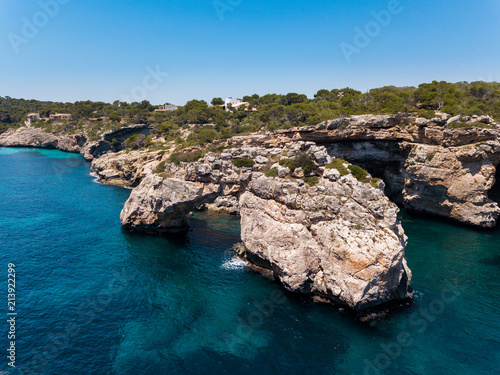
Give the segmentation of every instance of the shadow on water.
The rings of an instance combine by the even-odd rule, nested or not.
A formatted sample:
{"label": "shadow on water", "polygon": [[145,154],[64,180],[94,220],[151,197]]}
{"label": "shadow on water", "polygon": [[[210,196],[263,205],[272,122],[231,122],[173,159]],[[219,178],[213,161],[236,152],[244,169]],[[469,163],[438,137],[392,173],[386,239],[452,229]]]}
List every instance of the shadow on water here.
{"label": "shadow on water", "polygon": [[[320,306],[285,292],[280,285],[244,269],[226,269],[221,266],[232,256],[228,250],[235,243],[240,241],[239,219],[228,215],[203,212],[194,214],[190,219],[190,229],[186,233],[159,237],[125,232],[130,259],[139,274],[147,315],[128,322],[122,329],[122,338],[116,345],[116,352],[113,368],[116,374],[137,374],[138,367],[145,373],[219,374],[223,373],[246,374],[258,373],[263,374],[283,373],[302,374],[314,367],[314,373],[325,374],[336,373],[335,368],[348,350],[348,340],[335,323],[339,320],[349,322],[329,306]],[[277,292],[281,295],[280,303],[269,305],[272,294]],[[323,330],[316,329],[319,321],[325,321]],[[328,356],[324,356],[324,347],[332,348]],[[297,341],[307,342],[307,346],[297,346]]]}
{"label": "shadow on water", "polygon": [[494,233],[500,231],[500,226],[498,225],[492,228],[484,228],[463,223],[447,218],[432,214],[428,213],[419,212],[407,209],[406,209],[400,205],[398,205],[400,211],[398,215],[398,220],[403,222],[403,228],[404,226],[404,221],[408,221],[414,218],[418,220],[422,220],[429,224],[444,225],[448,225],[457,229],[462,229],[467,230],[472,232],[483,233]]}
{"label": "shadow on water", "polygon": [[500,268],[500,255],[496,256],[495,256],[488,258],[483,259],[481,262],[482,263],[486,265],[490,265],[495,266]]}

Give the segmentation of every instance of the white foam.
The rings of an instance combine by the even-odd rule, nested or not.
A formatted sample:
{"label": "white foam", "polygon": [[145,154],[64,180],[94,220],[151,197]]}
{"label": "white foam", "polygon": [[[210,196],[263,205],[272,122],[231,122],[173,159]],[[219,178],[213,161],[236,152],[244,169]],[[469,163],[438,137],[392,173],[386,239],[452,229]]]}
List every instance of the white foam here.
{"label": "white foam", "polygon": [[248,264],[248,262],[239,258],[234,257],[224,262],[221,266],[221,268],[228,270],[243,270]]}
{"label": "white foam", "polygon": [[424,293],[419,291],[415,291],[414,294],[413,298],[416,300],[421,300],[423,298],[424,294]]}
{"label": "white foam", "polygon": [[92,182],[95,183],[102,184],[99,179],[99,177],[97,173],[93,172],[89,172],[89,176],[93,177],[94,178]]}

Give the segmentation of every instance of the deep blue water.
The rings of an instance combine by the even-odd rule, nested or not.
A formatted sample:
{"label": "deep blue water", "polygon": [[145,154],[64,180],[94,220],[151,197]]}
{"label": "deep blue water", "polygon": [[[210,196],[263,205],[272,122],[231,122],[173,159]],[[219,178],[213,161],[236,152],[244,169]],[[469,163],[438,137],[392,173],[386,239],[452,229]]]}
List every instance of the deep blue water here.
{"label": "deep blue water", "polygon": [[[360,323],[329,306],[313,304],[283,293],[278,285],[242,268],[240,264],[231,261],[231,246],[239,240],[239,221],[233,217],[203,213],[192,218],[192,228],[187,235],[168,239],[127,233],[119,226],[119,214],[129,190],[94,183],[88,165],[81,156],[54,151],[4,148],[0,150],[0,266],[7,286],[7,264],[15,263],[17,276],[16,369],[10,368],[4,355],[0,356],[0,374],[259,374],[498,374],[500,366],[500,231],[484,232],[440,222],[411,217],[402,212],[403,225],[409,238],[407,256],[416,291],[416,303],[375,323]],[[7,323],[4,323],[0,340],[2,353],[8,352]],[[0,312],[7,320],[7,294],[4,288]]]}

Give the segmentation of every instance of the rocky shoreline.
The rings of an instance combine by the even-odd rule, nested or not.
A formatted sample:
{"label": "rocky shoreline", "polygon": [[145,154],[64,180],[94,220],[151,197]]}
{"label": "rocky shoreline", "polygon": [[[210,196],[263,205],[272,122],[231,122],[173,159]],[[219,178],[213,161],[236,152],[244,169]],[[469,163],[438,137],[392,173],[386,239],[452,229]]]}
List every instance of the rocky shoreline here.
{"label": "rocky shoreline", "polygon": [[[500,133],[497,129],[466,127],[468,123],[491,124],[491,119],[484,117],[463,119],[464,126],[451,129],[446,126],[461,119],[443,117],[429,120],[402,114],[382,116],[365,115],[329,121],[314,126],[235,137],[217,142],[217,151],[201,153],[194,161],[172,163],[170,151],[120,151],[121,143],[133,134],[149,132],[146,126],[134,126],[118,130],[96,142],[89,142],[85,135],[57,136],[30,127],[12,130],[0,135],[0,146],[44,147],[82,153],[92,163],[91,168],[103,182],[134,187],[120,215],[122,225],[129,230],[158,234],[185,230],[188,224],[188,213],[196,209],[209,208],[240,215],[243,246],[239,251],[240,255],[276,279],[289,291],[306,295],[357,311],[363,311],[395,301],[403,301],[412,297],[411,276],[404,253],[406,237],[397,217],[398,208],[391,200],[410,210],[436,215],[474,226],[490,228],[496,225],[500,211],[498,202],[491,199],[496,194],[500,156]],[[312,161],[313,169],[296,164],[301,159]],[[362,166],[373,175],[363,174],[350,163]]]}

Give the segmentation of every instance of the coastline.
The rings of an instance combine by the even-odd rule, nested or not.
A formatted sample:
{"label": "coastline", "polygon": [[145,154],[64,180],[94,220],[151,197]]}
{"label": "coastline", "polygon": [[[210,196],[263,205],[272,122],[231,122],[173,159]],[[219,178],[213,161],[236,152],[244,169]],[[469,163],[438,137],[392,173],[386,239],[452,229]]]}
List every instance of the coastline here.
{"label": "coastline", "polygon": [[[151,193],[154,189],[147,194],[142,186],[149,181],[157,181],[153,183],[161,189],[157,191],[163,196],[161,205],[169,211],[170,207],[174,208],[173,215],[170,213],[170,219],[166,219],[167,216],[163,216],[161,220],[163,224],[158,227],[156,223],[151,227],[152,219],[158,212],[147,213],[146,215],[154,214],[147,219],[145,215],[139,222],[146,219],[145,224],[153,229],[144,229],[143,223],[136,226],[129,227],[129,229],[151,232],[157,232],[160,227],[172,225],[180,228],[187,225],[185,214],[192,210],[205,208],[239,214],[241,209],[241,204],[245,205],[247,203],[242,203],[241,197],[251,196],[246,195],[245,190],[253,191],[252,195],[259,190],[255,190],[255,183],[260,179],[279,181],[279,177],[264,178],[263,174],[258,172],[259,168],[262,168],[263,164],[258,164],[258,162],[267,159],[265,163],[279,172],[282,167],[275,163],[274,167],[270,161],[273,157],[268,155],[269,150],[281,150],[282,158],[284,154],[293,155],[298,155],[302,149],[319,165],[322,171],[319,175],[320,187],[324,190],[321,184],[337,184],[335,183],[345,184],[349,181],[350,185],[356,180],[347,180],[343,177],[335,174],[327,177],[325,168],[320,166],[326,164],[335,159],[330,156],[334,153],[338,157],[343,151],[337,147],[322,147],[316,145],[327,142],[334,142],[329,145],[337,145],[331,138],[340,139],[343,143],[348,139],[354,142],[366,142],[371,143],[379,141],[384,142],[395,137],[394,132],[394,120],[394,116],[374,116],[370,117],[362,116],[353,116],[353,125],[341,130],[331,129],[329,123],[323,124],[305,129],[293,129],[285,131],[278,131],[273,133],[257,134],[252,134],[248,136],[233,138],[223,142],[225,149],[219,156],[224,156],[220,159],[217,159],[217,154],[209,153],[205,155],[205,160],[192,163],[186,163],[179,165],[169,164],[168,160],[171,154],[162,152],[135,151],[131,153],[125,152],[107,152],[106,154],[93,156],[92,158],[88,157],[89,144],[86,142],[79,146],[79,153],[84,154],[87,160],[92,159],[91,171],[99,178],[99,183],[110,184],[127,188],[132,189],[132,195],[140,196],[146,203],[149,198],[146,196]],[[372,303],[371,302],[366,305],[362,302],[350,302],[352,297],[345,299],[341,298],[340,300],[331,293],[336,287],[330,285],[330,292],[323,291],[319,292],[320,289],[325,290],[325,285],[323,280],[316,286],[312,287],[317,281],[312,281],[312,284],[305,284],[301,281],[297,284],[291,283],[282,277],[290,271],[283,272],[283,268],[285,258],[279,259],[273,259],[267,252],[267,250],[260,250],[261,244],[256,247],[252,244],[255,238],[259,238],[253,228],[251,234],[242,238],[247,245],[249,244],[250,252],[257,256],[253,258],[253,262],[257,265],[261,262],[259,259],[266,260],[267,266],[274,278],[284,285],[286,289],[295,292],[316,295],[315,299],[320,302],[324,300],[330,303],[335,303],[346,304],[346,307],[352,307],[355,311],[368,309]],[[458,138],[454,137],[455,141],[455,145],[442,150],[432,145],[427,145],[423,139],[419,138],[420,143],[417,144],[417,148],[425,147],[424,155],[428,155],[431,150],[433,155],[437,155],[441,152],[447,152],[451,151],[458,155],[458,158],[464,159],[458,152],[463,153],[462,149],[467,149],[469,159],[477,161],[481,159],[487,161],[489,157],[494,157],[494,162],[498,162],[498,150],[500,150],[498,142],[498,132],[481,130],[482,134],[486,137],[484,142],[472,149],[478,156],[470,154],[470,143],[461,144],[460,138],[469,139],[468,130],[464,130],[460,129],[451,133],[458,134]],[[257,167],[246,170],[244,168],[240,170],[232,165],[230,161],[241,156],[246,157],[250,156],[254,163],[257,162]],[[164,199],[168,196],[175,192],[179,186],[191,186],[188,184],[192,184],[194,194],[190,199],[188,194],[187,201],[184,197],[179,197],[178,200]],[[23,146],[31,147],[42,144],[46,148],[58,148],[64,151],[70,149],[74,152],[76,151],[66,145],[66,140],[60,144],[58,139],[55,145],[52,143],[47,144],[36,137],[30,144],[23,144]],[[222,172],[222,181],[219,172],[210,168],[207,170],[207,165],[212,165],[215,163],[220,163],[224,166]],[[269,192],[275,189],[283,191],[283,188],[270,187],[274,185],[270,185],[256,195],[257,198],[262,194],[267,197]],[[495,213],[489,221],[480,223],[478,225],[492,228],[498,213]],[[450,162],[451,159],[436,157],[431,158],[427,158],[423,164],[432,163],[432,160],[442,162]],[[361,154],[351,154],[347,154],[350,160],[360,160],[362,165],[365,157]],[[162,191],[164,182],[165,183],[173,179],[177,181],[173,187],[168,187],[166,191]],[[475,224],[474,219],[451,217],[450,218],[470,224]],[[289,175],[292,181],[300,181],[307,177],[298,174],[294,176]],[[299,183],[294,189],[298,190],[306,189],[301,194],[308,194],[309,188],[305,189],[303,183]],[[252,149],[244,146],[253,144],[254,149],[259,150],[255,155],[245,155]],[[377,118],[377,131],[368,124],[374,117]],[[195,193],[195,189],[203,188],[209,190],[201,195],[202,199],[196,198],[200,193],[199,191]],[[128,227],[127,220],[123,214],[127,209],[127,203],[122,214],[122,225]],[[228,150],[239,150],[239,154],[233,155],[227,160]],[[306,238],[299,239],[297,238],[291,242],[298,244],[307,242]],[[281,198],[275,195],[271,200],[275,206]],[[251,217],[262,211],[263,206],[255,211],[251,211],[250,215]],[[489,186],[493,185],[495,173],[490,174]],[[143,211],[145,203],[140,203],[137,207],[138,211]],[[378,299],[375,304],[384,306],[385,300]],[[291,273],[297,277],[302,271],[296,269]],[[399,240],[403,245],[401,252],[404,258],[404,251],[405,241]],[[270,237],[268,232],[261,240],[268,241]],[[164,166],[164,170],[160,171],[161,177],[157,172],[160,165]],[[402,144],[406,144],[405,148],[416,146],[409,146],[408,140],[404,140]],[[412,134],[402,132],[403,138],[407,138]],[[350,286],[350,294],[359,287]],[[269,249],[276,245],[269,243],[265,246]],[[407,160],[412,154],[412,150],[406,153]],[[397,286],[401,281],[401,275],[396,280]],[[446,139],[445,132],[438,137]],[[434,132],[432,137],[437,137],[435,129],[431,127]],[[258,219],[252,219],[259,221],[268,219],[262,217]],[[273,219],[273,227],[279,223]],[[311,269],[321,269],[317,266],[311,266]],[[363,126],[359,126],[359,121],[364,121]],[[317,288],[322,284],[317,293],[313,291]],[[436,217],[442,217],[443,213],[438,213]],[[232,176],[229,180],[223,175]],[[423,212],[426,214],[435,214],[432,212]],[[380,274],[376,275],[368,277],[380,277]],[[295,145],[296,148],[290,148],[290,145]],[[331,280],[339,279],[338,275]],[[259,205],[264,204],[257,199]],[[331,248],[331,245],[326,244],[327,248]],[[339,278],[344,280],[346,275]],[[359,129],[366,129],[360,133]],[[428,172],[427,166],[423,170]],[[352,186],[359,186],[357,182]],[[484,191],[488,191],[488,189],[483,187]],[[374,135],[369,135],[372,130]],[[287,226],[296,224],[288,223]],[[409,185],[405,183],[405,189]],[[420,212],[416,208],[414,212]],[[242,224],[246,219],[242,218]],[[411,293],[405,295],[411,297]],[[392,300],[395,297],[387,297]],[[406,209],[412,210],[411,206]],[[309,279],[308,275],[304,280]],[[3,134],[0,138],[0,144],[2,138]],[[295,173],[289,171],[285,173]],[[384,189],[384,184],[380,187]],[[301,216],[306,211],[302,211]],[[354,225],[358,225],[354,220]],[[399,234],[404,237],[404,233]],[[377,295],[382,295],[378,291]],[[401,298],[404,301],[406,297]],[[272,264],[277,261],[276,265]],[[314,142],[310,141],[314,138]],[[480,213],[484,216],[484,212]],[[317,259],[321,259],[320,255]]]}

